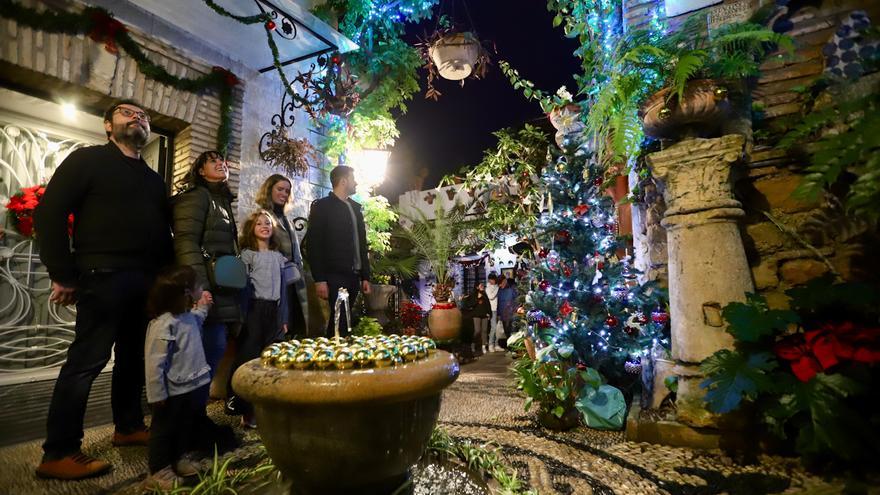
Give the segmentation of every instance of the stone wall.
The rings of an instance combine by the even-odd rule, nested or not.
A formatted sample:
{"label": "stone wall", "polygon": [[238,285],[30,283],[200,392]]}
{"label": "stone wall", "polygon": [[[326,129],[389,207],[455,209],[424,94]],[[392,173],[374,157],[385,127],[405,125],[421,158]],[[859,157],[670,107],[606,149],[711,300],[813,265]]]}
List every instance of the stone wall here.
{"label": "stone wall", "polygon": [[[825,65],[822,49],[849,13],[857,9],[865,10],[876,26],[880,19],[880,3],[855,0],[825,0],[820,2],[789,2],[788,11],[781,11],[774,22],[787,27],[786,33],[794,38],[797,47],[794,56],[766,61],[752,96],[763,115],[755,128],[764,130],[757,135],[746,169],[736,185],[737,198],[742,201],[746,216],[741,225],[744,243],[756,290],[766,296],[772,307],[786,307],[785,290],[833,270],[844,278],[852,277],[851,262],[853,245],[811,235],[807,227],[816,219],[825,216],[828,205],[823,201],[808,202],[793,198],[792,193],[799,183],[805,160],[787,156],[772,146],[776,139],[799,120],[804,94],[801,90],[822,75]],[[634,238],[637,267],[645,273],[645,278],[665,281],[666,253],[666,235],[659,223],[665,208],[659,194],[653,194],[654,201],[634,207]],[[650,19],[650,10],[642,0],[625,0],[624,18],[630,27],[641,27]],[[670,26],[676,26],[688,15],[706,15],[713,9],[742,2],[726,0],[720,4],[670,19]],[[751,8],[758,8],[758,1],[751,1]]]}

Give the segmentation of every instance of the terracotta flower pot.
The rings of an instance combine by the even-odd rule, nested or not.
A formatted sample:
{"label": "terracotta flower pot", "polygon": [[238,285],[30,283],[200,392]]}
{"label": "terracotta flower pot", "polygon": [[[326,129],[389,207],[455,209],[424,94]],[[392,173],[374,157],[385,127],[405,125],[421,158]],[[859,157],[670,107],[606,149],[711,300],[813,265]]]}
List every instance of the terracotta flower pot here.
{"label": "terracotta flower pot", "polygon": [[450,80],[463,80],[472,74],[480,52],[479,42],[473,34],[469,32],[455,33],[445,36],[430,46],[428,53],[441,77]]}
{"label": "terracotta flower pot", "polygon": [[676,139],[698,136],[711,137],[718,132],[726,119],[730,118],[733,113],[727,87],[718,81],[710,80],[697,80],[687,83],[683,97],[680,101],[674,97],[669,99],[672,88],[664,88],[649,98],[642,106],[639,112],[645,134],[653,138]]}
{"label": "terracotta flower pot", "polygon": [[462,315],[460,310],[452,303],[437,303],[431,310],[428,315],[428,327],[432,338],[438,341],[447,341],[455,339],[459,336],[462,324]]}
{"label": "terracotta flower pot", "polygon": [[404,482],[409,468],[422,456],[438,417],[442,390],[456,380],[459,373],[459,364],[451,354],[437,350],[424,359],[394,367],[338,371],[281,369],[265,365],[257,358],[238,368],[233,379],[233,386],[238,394],[254,405],[259,433],[273,462],[293,484],[293,494],[388,494]]}

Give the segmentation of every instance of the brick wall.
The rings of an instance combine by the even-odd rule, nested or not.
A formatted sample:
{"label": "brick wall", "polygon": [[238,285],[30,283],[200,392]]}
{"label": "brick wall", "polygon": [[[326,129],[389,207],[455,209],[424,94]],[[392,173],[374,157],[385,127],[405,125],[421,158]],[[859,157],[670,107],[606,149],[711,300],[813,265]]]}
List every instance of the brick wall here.
{"label": "brick wall", "polygon": [[[0,59],[5,79],[28,91],[45,94],[63,94],[76,97],[83,107],[98,111],[115,99],[131,98],[140,102],[155,115],[154,125],[174,133],[174,178],[179,177],[197,155],[203,151],[216,148],[217,129],[220,119],[220,103],[216,93],[208,91],[198,94],[175,89],[148,79],[138,70],[136,62],[122,51],[117,55],[109,54],[102,45],[82,35],[51,34],[21,26],[11,19],[0,18]],[[165,67],[170,73],[180,77],[196,77],[210,72],[212,66],[193,59],[177,48],[149,39],[135,28],[129,26],[130,33],[151,60]],[[229,155],[232,169],[231,186],[237,189],[242,124],[241,113],[241,90],[234,105],[232,140]],[[73,11],[81,10],[82,5],[71,3],[66,7]],[[40,6],[41,2],[29,1],[28,6]]]}

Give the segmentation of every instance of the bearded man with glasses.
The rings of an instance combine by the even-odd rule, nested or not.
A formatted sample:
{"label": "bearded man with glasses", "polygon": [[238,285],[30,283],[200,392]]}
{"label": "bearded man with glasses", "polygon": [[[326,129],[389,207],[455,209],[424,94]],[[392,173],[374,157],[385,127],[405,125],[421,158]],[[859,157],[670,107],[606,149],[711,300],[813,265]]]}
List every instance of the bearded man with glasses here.
{"label": "bearded man with glasses", "polygon": [[[122,100],[109,107],[103,115],[108,144],[76,149],[57,168],[35,213],[35,226],[41,259],[46,266],[51,280],[50,302],[66,305],[76,304],[75,336],[56,382],[47,420],[47,437],[43,446],[44,456],[35,473],[42,478],[78,479],[105,473],[111,464],[82,453],[83,420],[92,383],[114,354],[111,393],[111,404],[115,429],[113,440],[114,446],[146,445],[149,438],[141,406],[141,397],[144,384],[144,344],[147,319],[145,311],[147,292],[159,269],[174,260],[171,233],[171,212],[164,181],[140,156],[150,134],[150,117],[136,101]],[[68,234],[68,218],[72,213],[74,220],[72,236]]]}

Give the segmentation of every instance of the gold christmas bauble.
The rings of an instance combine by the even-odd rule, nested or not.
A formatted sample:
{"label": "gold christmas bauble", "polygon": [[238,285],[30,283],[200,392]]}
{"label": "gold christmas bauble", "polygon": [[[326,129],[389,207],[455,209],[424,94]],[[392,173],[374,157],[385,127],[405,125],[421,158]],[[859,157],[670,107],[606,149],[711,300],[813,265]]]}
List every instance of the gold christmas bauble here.
{"label": "gold christmas bauble", "polygon": [[559,162],[558,164],[557,162],[555,169],[557,173],[564,173],[566,169],[566,167],[565,163],[561,162]]}
{"label": "gold christmas bauble", "polygon": [[315,353],[314,349],[310,347],[302,347],[294,353],[293,360],[293,367],[297,369],[303,370],[308,368],[312,366],[313,361]]}
{"label": "gold christmas bauble", "polygon": [[372,364],[373,358],[373,352],[366,348],[361,348],[353,352],[353,358],[357,363],[361,367],[368,367]]}
{"label": "gold christmas bauble", "polygon": [[394,361],[394,357],[390,349],[383,347],[379,347],[373,354],[373,362],[376,367],[388,367],[392,365]]}
{"label": "gold christmas bauble", "polygon": [[313,347],[315,344],[314,340],[310,338],[306,338],[301,340],[300,341],[301,347]]}
{"label": "gold christmas bauble", "polygon": [[400,355],[404,361],[408,362],[415,361],[418,357],[418,351],[415,345],[409,343],[405,343],[400,346]]}
{"label": "gold christmas bauble", "polygon": [[281,353],[280,348],[274,345],[270,345],[270,346],[264,349],[261,354],[261,358],[264,364],[269,365],[274,365],[278,357]]}
{"label": "gold christmas bauble", "polygon": [[329,339],[325,337],[319,337],[314,340],[315,344],[320,345],[328,345],[331,343],[330,339]]}
{"label": "gold christmas bauble", "polygon": [[665,107],[660,110],[658,114],[658,118],[661,120],[665,120],[671,117],[672,113],[672,112],[671,108]]}
{"label": "gold christmas bauble", "polygon": [[320,349],[316,352],[312,362],[319,369],[325,369],[332,365],[335,357],[333,349],[328,347]]}
{"label": "gold christmas bauble", "polygon": [[283,369],[289,369],[294,367],[295,361],[295,351],[286,350],[282,351],[276,359],[276,367]]}
{"label": "gold christmas bauble", "polygon": [[713,91],[713,96],[715,100],[723,100],[727,98],[728,96],[728,89],[724,87],[716,87]]}
{"label": "gold christmas bauble", "polygon": [[340,370],[345,370],[354,367],[355,362],[353,353],[350,349],[346,347],[342,347],[336,351],[334,362],[335,367]]}

